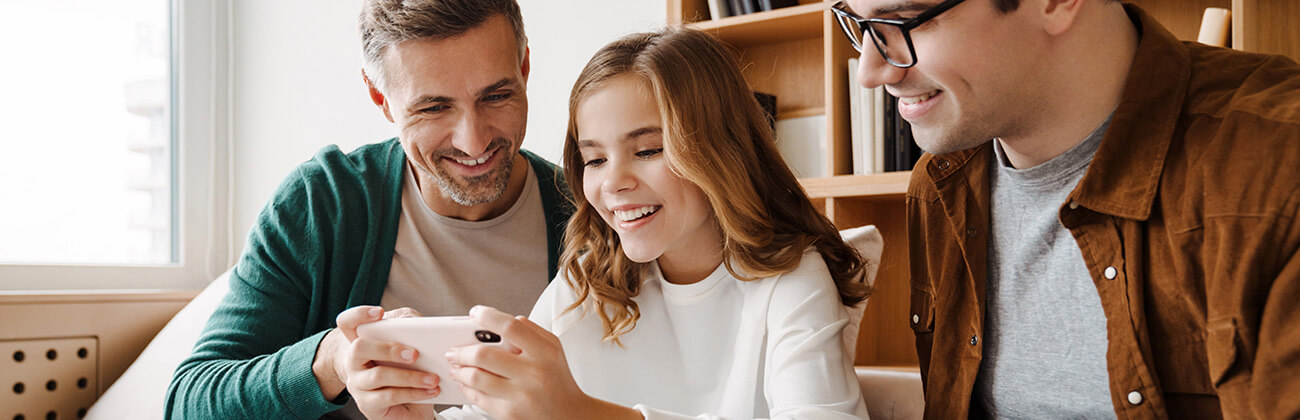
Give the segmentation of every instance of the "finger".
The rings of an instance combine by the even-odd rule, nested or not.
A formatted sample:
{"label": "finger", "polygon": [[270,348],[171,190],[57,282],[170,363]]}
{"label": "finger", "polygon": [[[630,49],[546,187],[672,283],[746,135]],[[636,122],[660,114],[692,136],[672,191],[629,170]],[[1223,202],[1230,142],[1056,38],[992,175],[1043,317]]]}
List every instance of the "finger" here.
{"label": "finger", "polygon": [[505,378],[513,378],[523,364],[516,353],[499,345],[489,344],[477,344],[460,347],[455,347],[448,350],[444,356],[449,364],[477,368],[484,370]]}
{"label": "finger", "polygon": [[417,310],[407,307],[400,308],[384,312],[382,319],[405,318],[418,317],[422,316]]}
{"label": "finger", "polygon": [[351,343],[348,359],[348,363],[352,370],[361,370],[372,365],[376,362],[402,363],[407,364],[414,363],[420,355],[417,349],[399,343],[362,338],[358,338]]}
{"label": "finger", "polygon": [[368,368],[349,376],[348,388],[352,390],[361,390],[365,391],[378,390],[386,388],[417,388],[429,390],[439,388],[440,382],[438,375],[421,371],[381,365]]}
{"label": "finger", "polygon": [[466,388],[472,389],[486,396],[490,397],[501,396],[508,388],[508,380],[493,373],[475,367],[452,365],[451,374],[454,381]]}
{"label": "finger", "polygon": [[359,406],[370,407],[390,407],[412,403],[425,400],[436,396],[442,393],[440,389],[394,387],[373,390],[354,393],[351,395],[356,399]]}
{"label": "finger", "polygon": [[344,335],[348,341],[352,341],[356,339],[356,328],[360,325],[382,319],[383,311],[381,307],[375,306],[357,306],[348,309],[340,313],[336,318],[336,323],[337,327]]}
{"label": "finger", "polygon": [[500,334],[503,338],[503,343],[508,342],[507,347],[512,347],[524,352],[537,352],[554,346],[555,341],[553,334],[522,316],[513,316],[491,307],[479,305],[474,307],[470,310],[470,317],[482,327]]}

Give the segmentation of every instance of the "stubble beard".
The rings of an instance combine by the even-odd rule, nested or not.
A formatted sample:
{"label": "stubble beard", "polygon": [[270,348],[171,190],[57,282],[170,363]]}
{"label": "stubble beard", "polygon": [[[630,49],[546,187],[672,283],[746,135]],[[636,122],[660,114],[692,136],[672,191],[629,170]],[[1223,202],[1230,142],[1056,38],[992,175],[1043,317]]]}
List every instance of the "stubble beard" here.
{"label": "stubble beard", "polygon": [[[461,152],[453,149],[444,152],[440,152],[431,173],[426,173],[427,177],[437,185],[442,194],[462,206],[470,206],[491,203],[503,196],[509,185],[513,169],[514,158],[513,154],[493,157],[503,159],[491,172],[479,176],[459,178],[452,175],[443,167],[444,163],[441,158],[448,157],[463,159],[469,157]],[[509,153],[511,142],[503,138],[498,137],[489,145],[489,149],[495,149],[497,153]]]}

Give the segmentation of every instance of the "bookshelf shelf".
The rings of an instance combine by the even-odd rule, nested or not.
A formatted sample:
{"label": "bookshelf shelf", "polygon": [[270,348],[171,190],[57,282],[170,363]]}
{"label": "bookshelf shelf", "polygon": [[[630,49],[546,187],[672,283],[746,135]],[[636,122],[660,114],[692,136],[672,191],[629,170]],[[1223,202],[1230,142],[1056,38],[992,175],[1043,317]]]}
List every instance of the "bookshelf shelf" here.
{"label": "bookshelf shelf", "polygon": [[822,37],[823,11],[827,10],[831,3],[812,3],[785,8],[713,20],[708,20],[691,23],[689,27],[711,33],[735,47],[742,48],[758,45],[817,38]]}
{"label": "bookshelf shelf", "polygon": [[809,196],[814,199],[866,197],[893,198],[902,198],[908,187],[911,171],[863,175],[847,175],[818,178],[802,178],[800,182]]}

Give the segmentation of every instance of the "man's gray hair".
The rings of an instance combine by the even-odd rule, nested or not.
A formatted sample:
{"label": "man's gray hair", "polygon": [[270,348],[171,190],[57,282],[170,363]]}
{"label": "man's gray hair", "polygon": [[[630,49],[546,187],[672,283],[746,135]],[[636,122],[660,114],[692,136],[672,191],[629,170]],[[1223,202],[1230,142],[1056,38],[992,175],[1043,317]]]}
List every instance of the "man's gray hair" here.
{"label": "man's gray hair", "polygon": [[438,40],[456,37],[482,24],[491,17],[497,15],[502,15],[513,28],[518,46],[519,58],[522,62],[527,44],[520,9],[515,0],[366,0],[359,18],[359,23],[363,52],[363,68],[367,77],[381,91],[386,90],[383,55],[386,48],[408,40],[423,39]]}

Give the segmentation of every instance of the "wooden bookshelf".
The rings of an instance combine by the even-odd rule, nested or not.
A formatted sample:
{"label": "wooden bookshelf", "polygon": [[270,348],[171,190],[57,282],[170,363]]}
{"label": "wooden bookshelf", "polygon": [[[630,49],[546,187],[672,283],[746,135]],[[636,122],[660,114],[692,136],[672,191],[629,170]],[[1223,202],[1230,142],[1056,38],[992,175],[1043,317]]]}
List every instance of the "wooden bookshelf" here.
{"label": "wooden bookshelf", "polygon": [[[881,231],[885,244],[875,290],[863,318],[855,360],[857,365],[882,366],[917,366],[914,337],[908,322],[910,291],[904,199],[911,172],[852,175],[847,60],[855,55],[828,9],[833,1],[800,0],[800,5],[777,10],[711,20],[706,0],[667,0],[669,24],[684,24],[716,35],[739,51],[746,79],[753,89],[778,96],[778,119],[817,115],[826,115],[827,151],[824,164],[832,176],[800,180],[813,202],[841,229],[873,223]],[[1180,39],[1196,40],[1205,7],[1229,8],[1233,13],[1232,48],[1255,52],[1278,53],[1300,60],[1300,0],[1132,0],[1158,19]]]}

